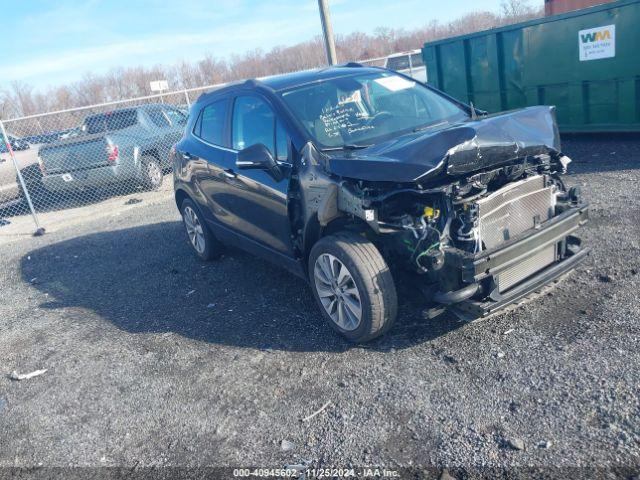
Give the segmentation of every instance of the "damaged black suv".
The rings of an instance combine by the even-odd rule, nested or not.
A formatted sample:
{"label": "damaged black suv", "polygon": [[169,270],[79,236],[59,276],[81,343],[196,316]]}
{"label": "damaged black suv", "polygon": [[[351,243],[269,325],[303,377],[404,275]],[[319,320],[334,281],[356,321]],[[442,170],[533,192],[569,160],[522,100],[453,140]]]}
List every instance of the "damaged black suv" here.
{"label": "damaged black suv", "polygon": [[175,196],[192,247],[203,260],[214,258],[226,242],[264,257],[308,280],[321,311],[332,327],[354,342],[368,341],[391,328],[397,313],[396,287],[389,266],[413,272],[425,296],[425,315],[432,315],[446,308],[469,320],[485,316],[533,292],[573,268],[588,253],[573,234],[587,219],[587,209],[577,188],[566,188],[561,178],[570,160],[561,153],[554,108],[543,105],[489,116],[411,78],[383,69],[349,65],[243,82],[202,95],[192,107],[185,135],[175,147],[174,168]]}

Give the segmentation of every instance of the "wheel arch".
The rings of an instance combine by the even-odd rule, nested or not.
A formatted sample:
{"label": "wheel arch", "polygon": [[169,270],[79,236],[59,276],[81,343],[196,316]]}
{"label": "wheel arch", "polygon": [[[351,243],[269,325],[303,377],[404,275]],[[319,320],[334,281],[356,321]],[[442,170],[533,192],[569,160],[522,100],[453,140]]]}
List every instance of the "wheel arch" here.
{"label": "wheel arch", "polygon": [[149,147],[145,149],[141,149],[140,157],[142,160],[142,157],[146,156],[150,156],[155,158],[158,162],[161,162],[161,159],[159,153],[156,148],[157,147]]}
{"label": "wheel arch", "polygon": [[195,203],[194,199],[184,190],[184,189],[180,188],[175,191],[175,192],[174,196],[177,208],[180,210],[183,203],[185,199],[188,199]]}
{"label": "wheel arch", "polygon": [[[341,275],[332,267],[331,292],[326,287],[321,296],[319,284],[323,283],[328,287],[326,268],[321,269],[325,271],[324,280],[316,281],[313,273],[309,272],[311,286],[317,303],[324,317],[332,327],[352,342],[366,342],[383,334],[391,328],[397,316],[397,291],[388,263],[371,239],[366,237],[367,230],[358,233],[362,226],[358,223],[343,225],[338,224],[332,225],[332,229],[337,229],[339,233],[322,237],[311,250],[308,269],[314,269],[319,258],[326,253],[335,256],[339,262],[346,267],[353,284],[346,290],[339,288]],[[345,295],[354,296],[348,292],[356,288],[356,296],[360,303],[359,321],[354,328],[346,328],[339,315],[337,320],[332,306],[338,301],[338,310],[345,301]],[[334,300],[329,299],[329,305],[321,300],[332,295]],[[318,275],[319,280],[324,275]],[[355,316],[354,310],[350,309]]]}
{"label": "wheel arch", "polygon": [[343,230],[348,230],[356,233],[365,234],[374,233],[373,230],[365,221],[355,217],[343,215],[330,221],[326,226],[322,226],[319,221],[316,213],[308,221],[304,231],[303,265],[307,274],[308,272],[307,265],[310,253],[314,245],[322,238]]}

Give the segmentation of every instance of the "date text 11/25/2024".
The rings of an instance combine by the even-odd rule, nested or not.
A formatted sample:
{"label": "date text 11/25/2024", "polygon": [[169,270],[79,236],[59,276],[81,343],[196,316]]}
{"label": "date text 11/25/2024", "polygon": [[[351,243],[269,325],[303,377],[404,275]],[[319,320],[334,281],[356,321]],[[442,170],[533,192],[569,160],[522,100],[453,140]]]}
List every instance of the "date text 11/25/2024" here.
{"label": "date text 11/25/2024", "polygon": [[352,468],[312,468],[301,465],[296,465],[283,468],[269,469],[271,468],[255,468],[233,469],[233,477],[260,477],[264,478],[275,477],[283,477],[307,479],[326,478],[400,478],[400,471],[383,468],[374,467]]}

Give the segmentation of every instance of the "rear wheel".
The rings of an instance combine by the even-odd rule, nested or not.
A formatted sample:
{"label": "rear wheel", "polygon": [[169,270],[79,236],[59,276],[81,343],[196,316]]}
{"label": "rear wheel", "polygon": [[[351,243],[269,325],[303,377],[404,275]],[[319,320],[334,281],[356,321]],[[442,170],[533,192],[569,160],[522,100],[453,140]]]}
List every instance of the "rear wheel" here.
{"label": "rear wheel", "polygon": [[158,190],[161,186],[163,182],[163,172],[159,162],[154,156],[144,155],[141,160],[143,183],[144,187],[149,190]]}
{"label": "rear wheel", "polygon": [[312,249],[309,259],[309,268],[310,282],[316,299],[325,318],[333,328],[353,342],[365,342],[384,334],[394,323],[397,313],[397,296],[394,282],[386,262],[374,244],[362,236],[349,232],[341,232],[321,239]]}
{"label": "rear wheel", "polygon": [[[48,196],[49,193],[43,183],[43,176],[38,165],[34,164],[35,165],[30,165],[21,170],[21,174],[32,201],[37,208],[45,205],[48,201],[50,202],[55,201],[52,194]],[[20,182],[18,176],[16,176],[16,182],[18,186],[20,195],[26,202],[26,198]]]}
{"label": "rear wheel", "polygon": [[209,229],[193,201],[189,199],[185,199],[182,203],[180,210],[183,218],[183,223],[191,246],[197,255],[202,259],[206,261],[219,257],[222,246]]}

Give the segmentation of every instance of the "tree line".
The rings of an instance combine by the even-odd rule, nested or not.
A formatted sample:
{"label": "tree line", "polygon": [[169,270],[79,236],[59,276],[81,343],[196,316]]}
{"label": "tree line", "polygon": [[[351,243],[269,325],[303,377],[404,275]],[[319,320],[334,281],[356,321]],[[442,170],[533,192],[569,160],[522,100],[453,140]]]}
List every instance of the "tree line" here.
{"label": "tree line", "polygon": [[[149,83],[154,80],[163,79],[168,81],[170,90],[181,90],[244,79],[313,68],[326,64],[323,39],[319,36],[291,46],[278,46],[266,52],[259,49],[252,50],[240,55],[234,53],[227,60],[210,54],[195,62],[183,61],[173,65],[156,65],[152,67],[116,67],[104,74],[87,73],[79,80],[67,85],[54,86],[40,90],[22,81],[12,81],[8,87],[0,92],[0,118],[5,119],[143,96],[152,94]],[[422,27],[411,30],[387,28],[378,28],[371,34],[359,32],[335,36],[337,55],[340,62],[361,60],[385,56],[397,52],[420,48],[425,42],[502,26],[543,16],[544,11],[542,5],[538,8],[531,7],[527,0],[504,0],[499,12],[481,11],[471,12],[445,24],[434,19]]]}

